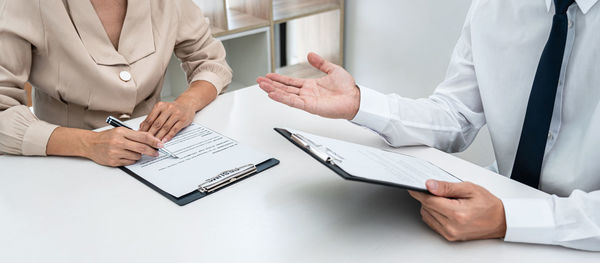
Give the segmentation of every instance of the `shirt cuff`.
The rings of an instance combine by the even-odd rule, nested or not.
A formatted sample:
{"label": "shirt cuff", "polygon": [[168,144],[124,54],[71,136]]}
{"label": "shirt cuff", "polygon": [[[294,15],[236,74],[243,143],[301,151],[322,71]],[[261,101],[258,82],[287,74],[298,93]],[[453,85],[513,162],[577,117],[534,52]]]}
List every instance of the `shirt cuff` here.
{"label": "shirt cuff", "polygon": [[551,201],[546,199],[532,199],[508,198],[502,200],[504,208],[507,228],[504,240],[510,242],[517,242],[543,244],[553,244],[553,237],[555,226],[553,211],[553,207]]}
{"label": "shirt cuff", "polygon": [[50,137],[53,132],[58,126],[40,120],[36,120],[35,122],[31,123],[27,129],[23,139],[22,148],[22,155],[46,156],[46,149],[48,141]]}
{"label": "shirt cuff", "polygon": [[223,89],[225,85],[225,84],[222,79],[219,75],[213,72],[207,71],[201,71],[194,75],[194,76],[190,82],[190,84],[194,82],[195,81],[202,80],[206,81],[210,83],[216,88],[217,94],[220,94]]}
{"label": "shirt cuff", "polygon": [[391,116],[390,107],[386,95],[365,87],[360,87],[360,103],[359,110],[355,117],[350,121],[356,124],[367,127],[372,130],[381,134],[388,124]]}

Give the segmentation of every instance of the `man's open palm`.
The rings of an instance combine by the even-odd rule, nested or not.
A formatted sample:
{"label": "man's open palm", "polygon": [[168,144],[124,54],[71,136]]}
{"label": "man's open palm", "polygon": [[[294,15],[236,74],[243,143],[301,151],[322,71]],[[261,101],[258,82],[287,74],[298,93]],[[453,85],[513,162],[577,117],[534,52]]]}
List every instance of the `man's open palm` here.
{"label": "man's open palm", "polygon": [[311,65],[328,75],[317,79],[304,79],[294,78],[277,74],[267,74],[266,77],[259,77],[257,81],[261,89],[267,92],[270,98],[274,100],[299,109],[328,118],[334,118],[353,119],[358,111],[360,102],[360,93],[352,76],[345,70],[341,67],[325,60],[315,53],[308,54],[308,60]]}

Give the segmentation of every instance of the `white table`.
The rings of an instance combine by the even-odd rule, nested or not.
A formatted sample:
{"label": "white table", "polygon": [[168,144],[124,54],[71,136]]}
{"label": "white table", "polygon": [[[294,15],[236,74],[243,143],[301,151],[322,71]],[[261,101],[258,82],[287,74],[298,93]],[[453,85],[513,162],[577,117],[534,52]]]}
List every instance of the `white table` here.
{"label": "white table", "polygon": [[[77,158],[0,156],[0,262],[315,262],[580,262],[598,262],[598,254],[551,246],[506,243],[500,240],[492,240],[452,243],[446,241],[427,227],[420,219],[418,203],[409,197],[405,190],[345,181],[304,153],[274,131],[272,127],[290,127],[317,134],[378,147],[386,147],[382,140],[369,131],[345,121],[323,119],[273,102],[255,86],[223,95],[196,116],[197,122],[278,158],[280,165],[212,195],[183,207],[178,206],[118,169],[105,167]],[[534,196],[545,195],[445,153],[422,147],[397,149],[427,159],[464,179],[483,185],[499,196]]]}

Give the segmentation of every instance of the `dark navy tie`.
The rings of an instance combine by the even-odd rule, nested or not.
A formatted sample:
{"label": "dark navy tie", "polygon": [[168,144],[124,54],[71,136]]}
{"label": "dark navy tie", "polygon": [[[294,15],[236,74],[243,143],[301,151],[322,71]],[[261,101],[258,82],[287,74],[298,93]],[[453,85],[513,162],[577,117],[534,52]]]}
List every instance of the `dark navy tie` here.
{"label": "dark navy tie", "polygon": [[538,188],[547,139],[552,116],[566,43],[568,28],[568,18],[566,12],[569,7],[574,3],[574,0],[554,0],[556,13],[553,18],[552,28],[549,37],[542,54],[537,70],[528,103],[524,122],[513,168],[511,178],[535,188]]}

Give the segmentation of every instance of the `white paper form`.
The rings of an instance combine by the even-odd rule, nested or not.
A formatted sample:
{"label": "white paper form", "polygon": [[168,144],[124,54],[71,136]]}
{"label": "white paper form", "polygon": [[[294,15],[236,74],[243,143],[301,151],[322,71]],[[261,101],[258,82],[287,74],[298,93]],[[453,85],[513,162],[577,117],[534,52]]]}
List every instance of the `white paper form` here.
{"label": "white paper form", "polygon": [[319,136],[304,132],[291,129],[287,130],[292,133],[298,134],[311,141],[310,143],[325,151],[328,155],[334,159],[334,163],[346,172],[354,176],[374,180],[409,186],[421,189],[426,189],[425,182],[429,179],[451,182],[460,182],[460,180],[436,166],[426,161],[410,156],[361,145]]}
{"label": "white paper form", "polygon": [[193,123],[180,132],[164,146],[180,158],[172,158],[162,153],[157,157],[145,156],[133,165],[125,166],[129,170],[163,190],[176,197],[182,196],[198,189],[200,184],[224,171],[250,164],[256,165],[269,159],[269,156],[237,142],[198,124]]}

